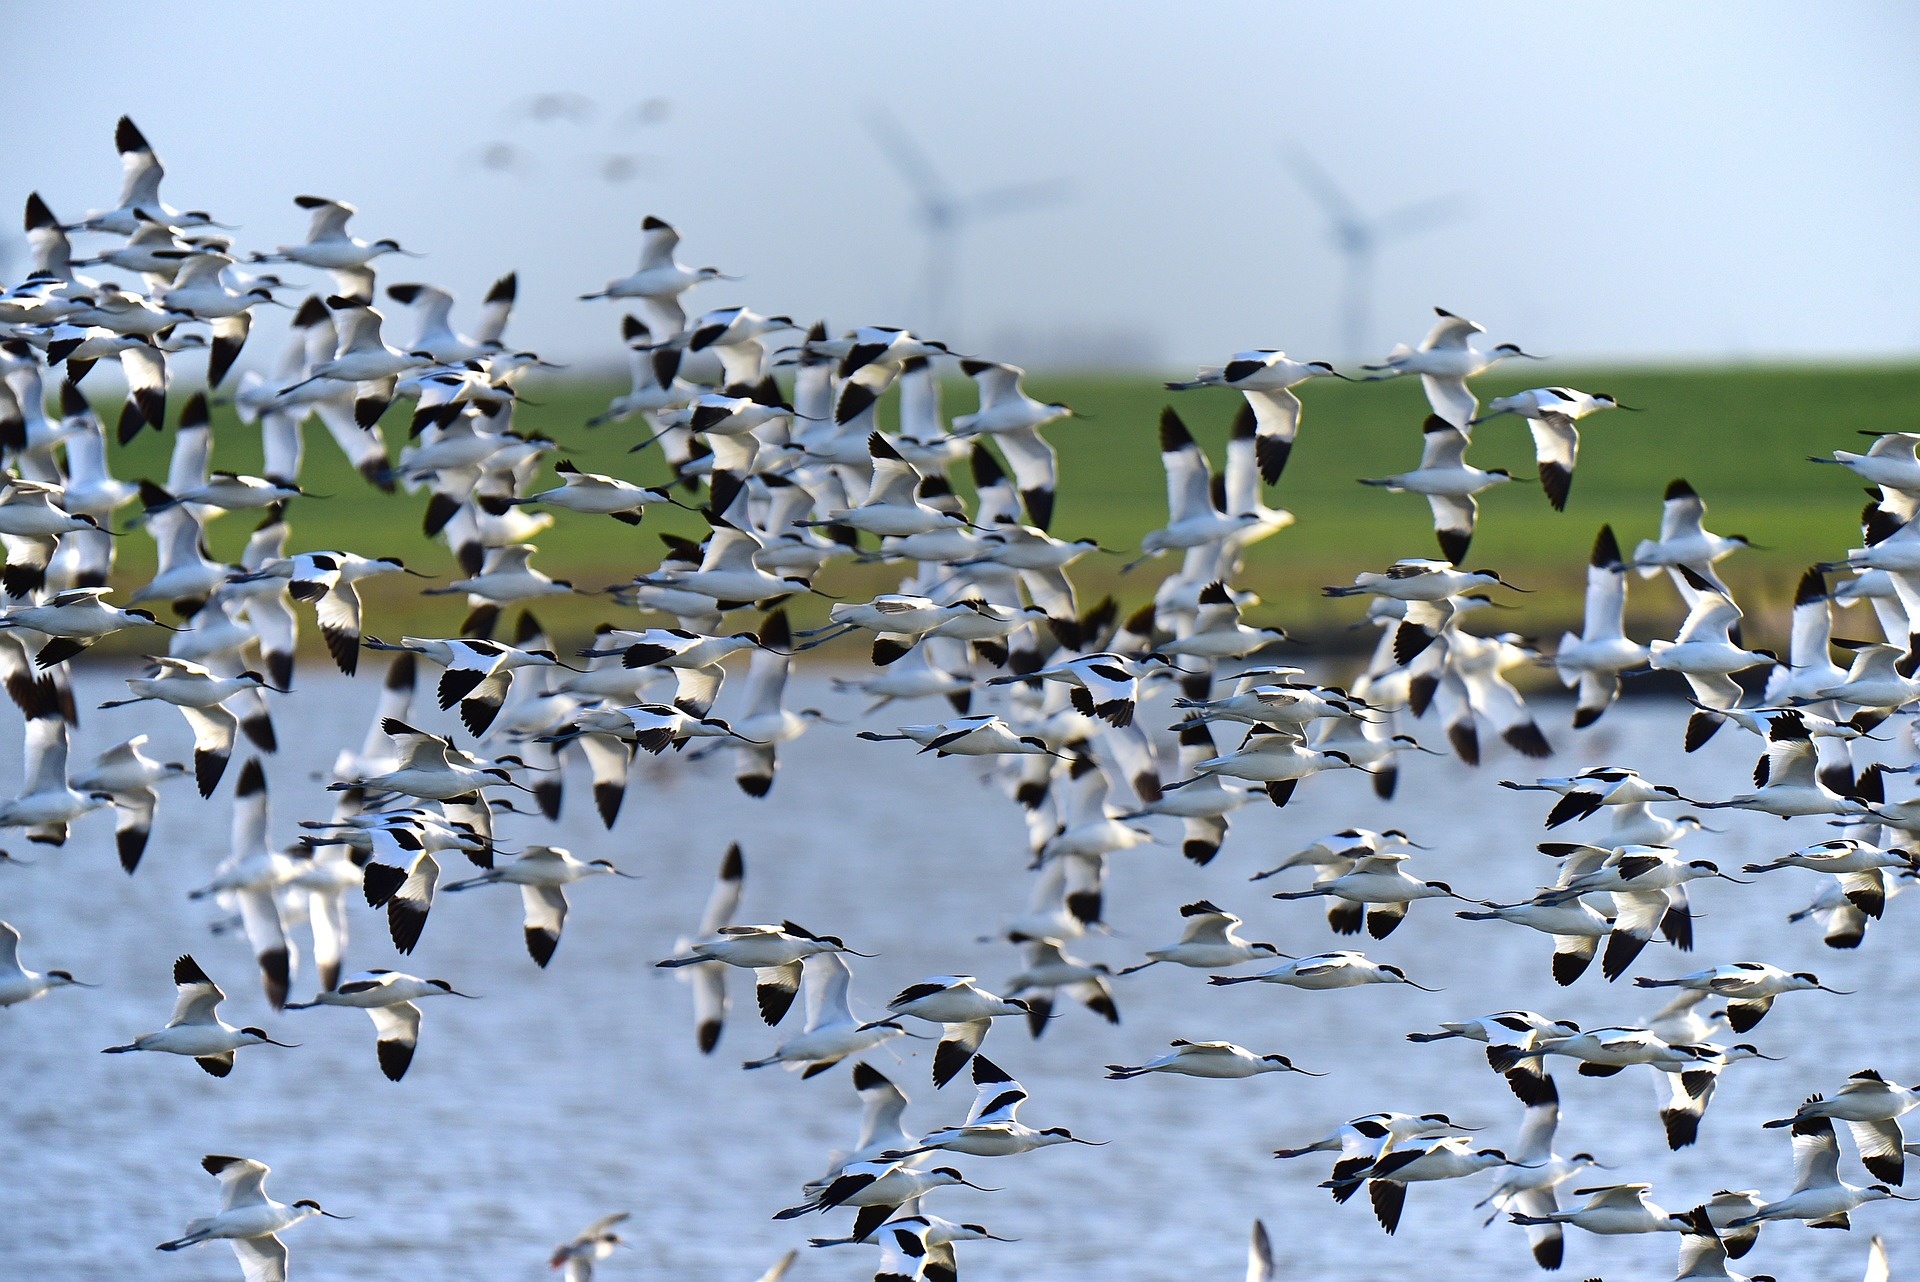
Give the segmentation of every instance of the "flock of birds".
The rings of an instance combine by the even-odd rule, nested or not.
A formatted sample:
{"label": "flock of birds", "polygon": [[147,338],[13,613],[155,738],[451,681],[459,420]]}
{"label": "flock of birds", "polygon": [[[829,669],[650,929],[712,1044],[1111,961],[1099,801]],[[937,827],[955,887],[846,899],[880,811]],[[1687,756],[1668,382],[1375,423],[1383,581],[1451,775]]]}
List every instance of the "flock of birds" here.
{"label": "flock of birds", "polygon": [[[372,1018],[378,1071],[400,1082],[417,1050],[427,998],[469,996],[447,980],[346,966],[363,900],[400,955],[412,952],[446,892],[518,887],[530,959],[545,968],[561,945],[571,886],[632,871],[554,847],[495,848],[496,817],[557,818],[570,766],[586,771],[600,820],[615,826],[637,752],[731,753],[743,793],[762,799],[821,714],[787,704],[794,655],[845,635],[871,636],[871,670],[835,681],[873,704],[944,699],[954,715],[858,736],[980,762],[1026,817],[1031,897],[1005,928],[1023,969],[996,993],[968,974],[932,975],[864,1015],[852,992],[854,946],[792,922],[739,923],[744,857],[729,849],[698,927],[658,962],[691,978],[698,1048],[720,1045],[735,972],[750,972],[758,1017],[786,1030],[773,1052],[745,1064],[820,1075],[846,1060],[863,1115],[857,1140],[773,1218],[836,1217],[817,1247],[880,1245],[880,1279],[954,1279],[958,1244],[1002,1239],[931,1212],[941,1188],[974,1184],[954,1163],[1101,1142],[1020,1118],[1028,1093],[983,1047],[998,1020],[1041,1034],[1065,1002],[1116,1024],[1126,977],[1153,967],[1310,991],[1418,981],[1355,950],[1285,953],[1210,899],[1176,906],[1180,937],[1116,971],[1072,954],[1099,930],[1113,855],[1168,840],[1199,866],[1215,859],[1241,806],[1286,804],[1313,775],[1358,769],[1384,799],[1426,726],[1471,765],[1489,737],[1530,758],[1552,750],[1512,672],[1543,663],[1576,692],[1575,728],[1599,721],[1629,675],[1656,669],[1685,678],[1688,752],[1728,727],[1762,746],[1751,791],[1704,800],[1620,765],[1504,784],[1549,799],[1545,827],[1582,823],[1584,838],[1541,843],[1557,871],[1530,899],[1487,903],[1420,875],[1407,832],[1348,829],[1314,841],[1254,877],[1299,879],[1274,898],[1323,900],[1333,934],[1386,939],[1420,900],[1539,932],[1552,981],[1621,980],[1653,939],[1694,946],[1693,883],[1743,880],[1679,849],[1707,810],[1734,809],[1840,827],[1743,870],[1813,872],[1823,887],[1807,907],[1834,948],[1852,949],[1914,875],[1920,800],[1888,793],[1920,767],[1867,762],[1859,744],[1920,697],[1920,435],[1892,434],[1832,459],[1873,486],[1859,549],[1805,572],[1785,660],[1743,642],[1740,609],[1714,567],[1746,541],[1706,530],[1703,500],[1682,480],[1667,488],[1659,535],[1626,556],[1609,528],[1592,545],[1584,626],[1544,656],[1514,634],[1478,635],[1460,625],[1512,584],[1466,565],[1481,490],[1513,478],[1466,463],[1474,429],[1524,419],[1548,503],[1566,506],[1585,417],[1620,405],[1608,395],[1546,386],[1480,406],[1470,380],[1521,349],[1471,345],[1481,326],[1443,311],[1425,340],[1351,376],[1274,351],[1248,351],[1171,388],[1228,387],[1245,396],[1219,473],[1172,407],[1160,419],[1169,519],[1140,542],[1141,561],[1177,554],[1178,565],[1133,614],[1079,600],[1069,570],[1100,547],[1050,533],[1059,469],[1042,431],[1073,412],[1028,396],[1019,370],[892,327],[808,328],[738,306],[688,316],[683,296],[722,273],[680,263],[675,229],[649,217],[637,270],[588,295],[621,303],[633,384],[595,422],[634,423],[668,468],[651,483],[580,471],[545,438],[514,428],[518,381],[544,361],[505,342],[516,278],[492,287],[470,334],[453,328],[453,296],[428,283],[375,284],[374,262],[407,250],[351,233],[352,205],[306,195],[307,239],[245,256],[210,214],[163,204],[160,163],[138,128],[120,120],[121,200],[68,224],[28,197],[32,272],[0,294],[0,442],[5,448],[0,678],[25,719],[26,783],[0,822],[56,846],[89,811],[112,809],[123,868],[137,871],[162,792],[213,798],[242,739],[269,753],[308,605],[335,666],[353,678],[366,651],[392,655],[367,741],[335,763],[332,806],[285,849],[269,841],[264,771],[246,760],[232,788],[232,852],[200,888],[248,939],[273,1008],[356,1008]],[[1331,1161],[1325,1186],[1341,1204],[1363,1189],[1381,1228],[1396,1230],[1409,1186],[1491,1173],[1489,1218],[1519,1225],[1540,1268],[1561,1267],[1566,1234],[1677,1234],[1680,1279],[1728,1278],[1766,1226],[1834,1228],[1902,1190],[1915,1088],[1851,1065],[1775,1123],[1792,1141],[1790,1190],[1727,1189],[1698,1207],[1659,1207],[1648,1182],[1595,1183],[1593,1155],[1557,1153],[1555,1065],[1589,1077],[1657,1073],[1669,1146],[1691,1146],[1726,1068],[1776,1058],[1744,1038],[1787,993],[1835,992],[1814,975],[1738,961],[1632,981],[1674,997],[1642,1026],[1589,1028],[1526,1009],[1450,1018],[1411,1042],[1475,1041],[1520,1104],[1517,1140],[1495,1148],[1443,1113],[1374,1112],[1274,1156]],[[1267,659],[1286,633],[1242,619],[1257,600],[1235,586],[1248,550],[1294,520],[1265,500],[1287,465],[1314,378],[1421,378],[1431,405],[1418,468],[1368,482],[1429,500],[1441,559],[1406,559],[1325,591],[1362,600],[1380,641],[1360,675],[1339,687]],[[425,497],[425,527],[447,543],[470,611],[457,635],[384,641],[367,629],[356,584],[413,568],[356,550],[292,548],[306,421],[314,416],[371,486]],[[607,628],[563,658],[526,605],[576,589],[535,569],[533,537],[557,519],[637,523],[666,503],[700,510],[712,531],[702,543],[665,535],[665,558],[611,593],[654,626]],[[136,734],[76,770],[67,758],[76,712],[68,669],[94,641],[122,631],[166,640],[120,701],[179,709],[195,737],[191,764],[153,760]],[[287,1277],[286,1230],[333,1211],[269,1198],[260,1161],[212,1154],[222,1205],[159,1249],[229,1241],[249,1282]],[[178,958],[172,1016],[107,1052],[184,1055],[218,1078],[275,1035],[222,1020],[223,989],[192,956]],[[870,1058],[899,1038],[927,1038],[936,1089],[966,1073],[976,1093],[964,1120],[918,1133],[903,1124],[908,1097]],[[1308,1072],[1285,1055],[1219,1041],[1179,1042],[1106,1075],[1227,1079]],[[112,436],[174,431],[167,483],[118,479],[86,377],[111,357],[127,377]],[[843,559],[898,567],[898,591],[829,607],[826,627],[794,630],[781,604]],[[1688,611],[1677,637],[1641,642],[1625,634],[1625,595],[1632,577],[1668,579]],[[261,476],[210,471],[210,398],[226,396],[265,445]],[[16,930],[0,922],[0,1007],[87,985],[66,970],[27,970]],[[269,371],[235,371],[255,310],[292,309],[291,342]],[[136,527],[157,544],[157,572],[118,606],[108,599],[118,537]],[[580,1280],[621,1245],[619,1213],[557,1248],[551,1264]],[[237,566],[208,554],[205,525],[236,511],[259,521]],[[421,666],[469,741],[417,729]],[[974,412],[947,416],[940,377],[952,362],[979,388]],[[1836,639],[1833,610],[1867,602],[1879,639]],[[1159,685],[1174,686],[1172,744],[1139,714]],[[182,354],[205,349],[204,391],[171,396]],[[404,348],[387,341],[381,294],[417,326]],[[1248,1278],[1270,1277],[1273,1253],[1256,1225]],[[290,1002],[300,952],[311,958],[312,997]],[[1870,1182],[1842,1178],[1842,1126]],[[898,429],[880,431],[877,407],[897,387]],[[746,688],[717,715],[732,658]],[[1887,1277],[1877,1238],[1867,1277]],[[75,232],[102,246],[74,257]]]}

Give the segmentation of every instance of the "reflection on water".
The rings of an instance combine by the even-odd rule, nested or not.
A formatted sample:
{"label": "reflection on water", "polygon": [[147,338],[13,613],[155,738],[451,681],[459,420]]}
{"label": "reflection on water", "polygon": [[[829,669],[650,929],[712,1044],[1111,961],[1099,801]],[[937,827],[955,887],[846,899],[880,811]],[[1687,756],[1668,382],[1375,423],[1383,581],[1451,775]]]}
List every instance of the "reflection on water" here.
{"label": "reflection on water", "polygon": [[[560,831],[509,817],[502,841],[549,840],[645,874],[639,883],[600,878],[569,891],[574,908],[552,968],[541,973],[523,951],[517,892],[485,888],[440,902],[412,959],[395,958],[378,917],[357,906],[348,968],[389,966],[448,980],[485,1000],[428,1002],[419,1053],[402,1084],[377,1072],[370,1021],[355,1010],[268,1011],[242,941],[208,936],[209,907],[186,901],[225,851],[230,781],[210,804],[173,785],[138,877],[119,873],[103,815],[32,868],[0,868],[0,914],[24,932],[24,961],[104,983],[0,1013],[0,1166],[9,1172],[0,1251],[6,1277],[197,1279],[238,1275],[225,1245],[160,1256],[151,1248],[218,1204],[198,1157],[228,1151],[268,1161],[279,1198],[315,1197],[353,1222],[310,1221],[290,1234],[296,1278],[387,1282],[540,1276],[550,1246],[606,1211],[632,1208],[635,1250],[604,1265],[605,1277],[750,1278],[818,1227],[768,1219],[855,1134],[858,1110],[843,1067],[813,1080],[737,1067],[778,1040],[744,1006],[711,1059],[695,1050],[686,987],[651,966],[694,926],[725,843],[740,840],[749,860],[744,920],[792,919],[881,957],[854,962],[856,1011],[873,1014],[901,985],[934,973],[970,972],[995,985],[1020,968],[1010,947],[976,942],[1025,906],[1027,848],[1021,815],[964,760],[937,761],[824,724],[789,752],[768,802],[739,795],[727,760],[643,764],[615,832],[602,832],[578,780]],[[1414,1187],[1397,1238],[1380,1234],[1362,1198],[1336,1209],[1316,1187],[1325,1166],[1267,1156],[1365,1110],[1444,1111],[1486,1126],[1488,1142],[1511,1144],[1521,1111],[1469,1044],[1408,1045],[1400,1035],[1438,1020],[1520,1005],[1593,1025],[1638,1022],[1659,997],[1589,976],[1562,992],[1546,976],[1546,938],[1501,923],[1467,924],[1424,902],[1395,936],[1366,950],[1445,993],[1383,988],[1311,994],[1257,985],[1209,990],[1202,974],[1163,966],[1119,981],[1120,1027],[1069,1007],[1037,1044],[1012,1024],[995,1029],[987,1049],[1033,1092],[1022,1118],[1113,1144],[954,1164],[1005,1192],[942,1191],[929,1208],[1023,1240],[961,1247],[971,1279],[1240,1277],[1248,1222],[1267,1219],[1285,1279],[1360,1279],[1421,1263],[1451,1276],[1530,1274],[1523,1234],[1471,1210],[1492,1179]],[[1697,890],[1698,952],[1649,947],[1637,973],[1667,974],[1743,958],[1814,971],[1858,997],[1789,994],[1751,1038],[1786,1063],[1743,1063],[1726,1074],[1695,1149],[1667,1154],[1647,1073],[1591,1081],[1562,1070],[1562,1153],[1590,1149],[1674,1210],[1725,1186],[1783,1192],[1792,1179],[1786,1138],[1758,1124],[1864,1066],[1920,1079],[1920,1034],[1912,1020],[1911,900],[1896,902],[1859,954],[1834,953],[1784,918],[1817,888],[1811,875],[1783,871],[1747,888],[1712,882]],[[1118,854],[1109,885],[1113,937],[1079,941],[1076,953],[1117,967],[1179,934],[1175,906],[1204,895],[1249,919],[1248,935],[1300,953],[1337,946],[1314,903],[1277,904],[1244,878],[1310,838],[1347,825],[1400,826],[1438,849],[1417,865],[1474,897],[1519,896],[1552,868],[1534,849],[1543,803],[1491,785],[1533,765],[1507,756],[1477,771],[1427,757],[1407,761],[1398,802],[1377,803],[1357,777],[1312,779],[1286,810],[1242,809],[1223,855],[1203,870],[1159,846]],[[364,729],[377,686],[314,677],[280,715],[285,751],[269,763],[276,840],[332,807],[319,772]],[[1729,731],[1687,758],[1673,711],[1627,704],[1550,764],[1556,772],[1614,759],[1705,796],[1728,795],[1751,769],[1754,742]],[[171,958],[190,950],[231,995],[225,1015],[302,1046],[246,1050],[226,1081],[170,1057],[97,1054],[165,1021]],[[1897,1268],[1920,1257],[1910,1209],[1885,1202],[1862,1211],[1854,1234],[1771,1228],[1741,1270],[1804,1277],[1854,1277],[1873,1230],[1887,1234]],[[1231,1039],[1331,1076],[1107,1082],[1099,1065],[1148,1057],[1172,1037]],[[1677,1239],[1598,1239],[1570,1232],[1566,1277],[1668,1276]],[[1687,849],[1730,866],[1822,837],[1818,822],[1735,816]],[[927,1078],[931,1043],[892,1042],[875,1060],[913,1096],[909,1127],[960,1121],[970,1099],[964,1081],[936,1094]],[[169,757],[189,749],[177,717],[89,711],[76,761],[141,727]],[[792,1279],[866,1277],[879,1263],[870,1248],[803,1252]],[[851,716],[851,701],[806,678],[793,701]],[[18,778],[17,749],[6,743],[0,779]],[[83,708],[112,692],[100,679],[83,687]]]}

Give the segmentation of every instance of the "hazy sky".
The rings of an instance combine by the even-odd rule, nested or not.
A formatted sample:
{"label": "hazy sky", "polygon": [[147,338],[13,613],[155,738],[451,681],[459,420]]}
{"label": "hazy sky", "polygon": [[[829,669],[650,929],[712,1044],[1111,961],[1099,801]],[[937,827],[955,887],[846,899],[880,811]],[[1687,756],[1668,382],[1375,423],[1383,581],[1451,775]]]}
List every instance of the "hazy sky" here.
{"label": "hazy sky", "polygon": [[[1905,3],[1360,3],[578,4],[325,3],[8,5],[12,126],[0,157],[0,199],[10,211],[37,188],[63,218],[112,203],[118,186],[112,121],[125,110],[145,129],[168,168],[166,199],[238,223],[247,248],[299,239],[306,221],[290,197],[310,192],[355,202],[360,235],[394,237],[430,256],[387,262],[384,278],[439,281],[471,301],[505,268],[522,273],[516,342],[572,361],[617,358],[616,310],[574,298],[631,269],[641,216],[657,212],[683,231],[683,258],[744,276],[691,294],[696,309],[740,303],[835,324],[914,322],[924,247],[909,189],[862,121],[878,105],[895,114],[959,195],[1032,180],[1069,183],[1064,201],[980,222],[963,235],[950,336],[976,350],[999,340],[1026,355],[1139,352],[1176,366],[1255,346],[1341,357],[1341,265],[1324,218],[1284,159],[1295,146],[1311,153],[1367,213],[1457,194],[1453,220],[1381,247],[1370,347],[1419,338],[1435,303],[1482,321],[1497,340],[1560,356],[1680,358],[1912,354],[1920,338],[1920,12]],[[596,109],[582,122],[529,119],[529,100],[559,91],[586,96]]]}

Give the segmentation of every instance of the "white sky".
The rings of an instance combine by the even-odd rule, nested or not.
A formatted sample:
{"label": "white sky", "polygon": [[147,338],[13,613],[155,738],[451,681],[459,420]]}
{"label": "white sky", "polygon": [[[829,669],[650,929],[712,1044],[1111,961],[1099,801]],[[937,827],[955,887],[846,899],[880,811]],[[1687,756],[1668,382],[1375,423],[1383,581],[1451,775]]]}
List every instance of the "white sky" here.
{"label": "white sky", "polygon": [[[390,263],[383,280],[431,279],[473,300],[502,269],[522,272],[514,340],[565,360],[617,359],[616,311],[573,299],[631,268],[641,216],[658,212],[683,231],[683,258],[745,276],[691,294],[696,309],[739,303],[836,325],[911,322],[922,255],[908,190],[861,123],[881,103],[904,123],[958,192],[1057,177],[1073,185],[1069,201],[980,224],[966,235],[950,337],[971,347],[1028,334],[1021,352],[1143,351],[1174,367],[1268,345],[1311,358],[1338,354],[1340,269],[1321,216],[1282,159],[1285,147],[1304,146],[1370,211],[1463,193],[1464,217],[1382,250],[1370,346],[1417,339],[1438,303],[1533,351],[1598,359],[1910,354],[1920,346],[1920,9],[1894,3],[1098,3],[580,4],[330,0],[329,4],[9,5],[11,130],[0,156],[0,209],[38,188],[63,218],[112,203],[118,185],[112,121],[131,113],[167,164],[167,200],[237,223],[249,249],[300,238],[306,220],[289,198],[306,191],[356,202],[360,235],[394,237],[430,256]],[[533,94],[584,93],[599,106],[587,124],[535,123],[513,112]],[[503,141],[530,159],[531,172],[503,175],[480,164],[483,148]],[[640,176],[610,184],[599,169],[616,152],[646,157]],[[655,97],[671,105],[665,122],[622,126],[616,118]]]}

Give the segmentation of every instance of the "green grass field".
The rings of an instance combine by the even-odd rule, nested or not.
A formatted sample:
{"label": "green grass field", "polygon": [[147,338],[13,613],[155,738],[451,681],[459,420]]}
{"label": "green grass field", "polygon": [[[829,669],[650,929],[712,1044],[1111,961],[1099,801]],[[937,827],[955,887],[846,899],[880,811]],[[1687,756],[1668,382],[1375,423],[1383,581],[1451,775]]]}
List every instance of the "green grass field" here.
{"label": "green grass field", "polygon": [[[1500,623],[1530,635],[1553,635],[1578,617],[1585,556],[1599,524],[1611,521],[1625,550],[1657,532],[1661,493],[1670,478],[1685,476],[1709,503],[1709,529],[1746,535],[1762,546],[1723,563],[1724,573],[1762,632],[1776,636],[1798,575],[1813,560],[1836,558],[1857,541],[1861,486],[1849,472],[1804,461],[1835,448],[1865,449],[1857,430],[1909,429],[1920,421],[1920,369],[1903,366],[1565,370],[1550,366],[1477,381],[1482,400],[1550,380],[1611,393],[1644,413],[1611,412],[1587,419],[1569,509],[1554,513],[1537,487],[1529,434],[1518,418],[1495,419],[1477,430],[1469,459],[1481,468],[1506,467],[1518,479],[1485,495],[1470,560],[1537,592]],[[1317,589],[1403,556],[1437,556],[1426,501],[1355,484],[1417,465],[1425,403],[1416,379],[1364,385],[1323,382],[1307,386],[1300,442],[1269,503],[1293,510],[1298,524],[1253,549],[1244,583],[1266,599],[1256,617],[1330,640],[1360,612],[1357,602],[1323,600]],[[1217,461],[1240,397],[1217,389],[1173,394],[1145,376],[1032,377],[1032,394],[1072,405],[1087,418],[1050,427],[1063,469],[1054,533],[1130,550],[1166,517],[1155,425],[1162,405],[1174,404]],[[378,494],[347,468],[319,425],[310,423],[305,486],[330,498],[298,501],[291,514],[295,550],[337,546],[402,557],[415,567],[450,578],[451,555],[420,532],[425,495]],[[699,535],[704,525],[689,512],[656,510],[641,528],[566,513],[539,538],[535,565],[584,587],[604,587],[657,564],[660,529]],[[651,483],[666,479],[659,454],[625,452],[647,432],[641,420],[593,430],[583,424],[618,388],[560,381],[531,387],[517,422],[558,440],[581,467]],[[465,610],[461,598],[420,597],[418,581],[395,577],[367,585],[370,632],[452,630]],[[1177,562],[1172,556],[1120,578],[1121,557],[1095,556],[1074,570],[1085,600],[1110,590],[1127,606],[1143,601]],[[638,621],[603,597],[544,603],[540,614],[571,640],[602,619]],[[216,419],[216,466],[249,472],[259,468],[258,439],[223,410]],[[1636,582],[1630,606],[1642,633],[1672,626],[1676,597],[1662,582]],[[120,475],[163,477],[170,436],[148,433],[114,457]],[[836,564],[819,581],[825,592],[861,597],[892,582],[892,570]],[[150,541],[135,532],[121,544],[121,582],[132,585],[148,577]],[[215,522],[210,535],[216,554],[235,557],[253,521],[232,514]],[[949,414],[973,408],[970,385],[948,388]],[[396,448],[407,419],[395,409],[384,428]],[[815,618],[826,604],[814,597],[795,605],[796,615]]]}

